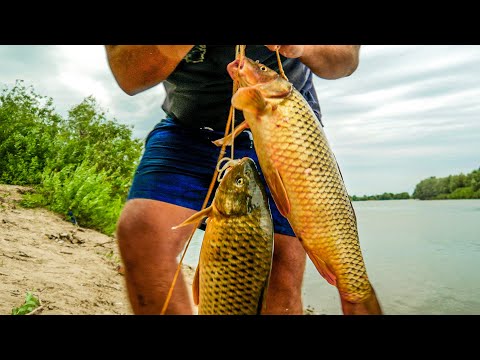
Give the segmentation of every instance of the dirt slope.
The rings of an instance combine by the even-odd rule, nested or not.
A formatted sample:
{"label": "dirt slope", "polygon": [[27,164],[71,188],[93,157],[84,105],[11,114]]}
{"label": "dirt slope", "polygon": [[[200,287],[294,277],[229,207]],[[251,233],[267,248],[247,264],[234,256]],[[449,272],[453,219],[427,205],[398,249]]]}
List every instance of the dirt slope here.
{"label": "dirt slope", "polygon": [[[18,201],[29,188],[18,186],[0,185],[0,315],[11,314],[12,309],[23,304],[27,290],[31,291],[40,298],[43,306],[36,314],[132,314],[126,295],[123,275],[118,272],[118,266],[121,264],[115,239],[95,231],[77,227],[59,215],[44,209],[26,209],[19,206]],[[189,282],[192,278],[194,270],[188,266],[183,266]]]}

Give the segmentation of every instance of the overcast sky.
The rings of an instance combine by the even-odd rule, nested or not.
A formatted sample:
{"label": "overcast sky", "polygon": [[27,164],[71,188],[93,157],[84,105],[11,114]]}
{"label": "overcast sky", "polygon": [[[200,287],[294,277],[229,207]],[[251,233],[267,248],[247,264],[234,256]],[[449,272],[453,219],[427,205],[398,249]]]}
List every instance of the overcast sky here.
{"label": "overcast sky", "polygon": [[[323,115],[325,130],[341,168],[350,195],[376,194],[387,192],[412,192],[419,181],[431,176],[441,177],[462,172],[467,173],[480,167],[480,46],[448,45],[363,45],[361,52],[360,66],[354,74],[344,79],[328,80],[316,78],[315,83]],[[65,117],[67,110],[92,94],[101,107],[121,123],[134,125],[133,135],[143,139],[164,114],[160,107],[165,94],[161,85],[131,97],[120,91],[109,69],[103,45],[0,45],[0,86],[13,86],[16,79],[22,79],[40,95],[52,97],[57,111]]]}

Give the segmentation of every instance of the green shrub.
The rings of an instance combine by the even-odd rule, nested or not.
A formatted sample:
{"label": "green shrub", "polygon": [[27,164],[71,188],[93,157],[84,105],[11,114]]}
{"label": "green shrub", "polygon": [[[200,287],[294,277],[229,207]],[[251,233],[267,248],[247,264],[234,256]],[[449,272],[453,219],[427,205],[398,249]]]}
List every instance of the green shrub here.
{"label": "green shrub", "polygon": [[80,225],[96,229],[109,234],[113,233],[119,215],[127,196],[133,173],[138,163],[143,147],[143,141],[133,138],[131,127],[119,123],[114,119],[109,119],[105,111],[99,108],[95,100],[91,95],[69,110],[67,120],[54,112],[53,100],[35,93],[32,87],[25,87],[23,81],[18,81],[12,89],[5,88],[0,95],[0,182],[10,184],[35,186],[37,192],[24,195],[21,205],[28,207],[43,206],[64,215],[71,209]]}

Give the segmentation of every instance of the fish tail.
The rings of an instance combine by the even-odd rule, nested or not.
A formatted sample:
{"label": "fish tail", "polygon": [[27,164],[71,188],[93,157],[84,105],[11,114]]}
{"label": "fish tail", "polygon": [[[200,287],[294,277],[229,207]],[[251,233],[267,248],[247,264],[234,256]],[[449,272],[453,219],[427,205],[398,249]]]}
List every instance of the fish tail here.
{"label": "fish tail", "polygon": [[370,295],[364,300],[360,302],[352,302],[347,300],[340,295],[343,314],[346,315],[382,315],[383,313],[379,302],[376,296],[375,292],[372,287]]}

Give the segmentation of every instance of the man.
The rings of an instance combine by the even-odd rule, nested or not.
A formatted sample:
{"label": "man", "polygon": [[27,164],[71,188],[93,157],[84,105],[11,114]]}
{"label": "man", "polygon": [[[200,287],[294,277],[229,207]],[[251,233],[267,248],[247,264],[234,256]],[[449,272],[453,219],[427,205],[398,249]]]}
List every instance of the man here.
{"label": "man", "polygon": [[[145,151],[135,175],[129,197],[118,222],[117,231],[118,242],[125,267],[126,284],[133,311],[137,314],[160,314],[178,265],[177,258],[192,230],[191,226],[171,230],[201,208],[214,172],[220,149],[210,141],[223,137],[231,103],[233,83],[226,70],[227,64],[235,59],[235,46],[183,45],[106,45],[107,58],[113,74],[120,87],[129,95],[134,95],[163,82],[167,95],[162,107],[167,115],[147,137]],[[303,95],[321,121],[320,109],[312,80],[313,74],[326,79],[336,79],[351,75],[358,66],[360,45],[246,45],[246,56],[278,71],[276,49],[282,56],[282,67],[288,79]],[[301,292],[306,260],[305,252],[286,219],[278,211],[267,187],[275,231],[274,254],[265,314],[303,314]],[[166,314],[193,314],[192,302],[182,276],[176,283]],[[249,132],[245,131],[235,139],[235,158],[247,156],[257,161]],[[236,124],[242,121],[242,112],[235,112]]]}

